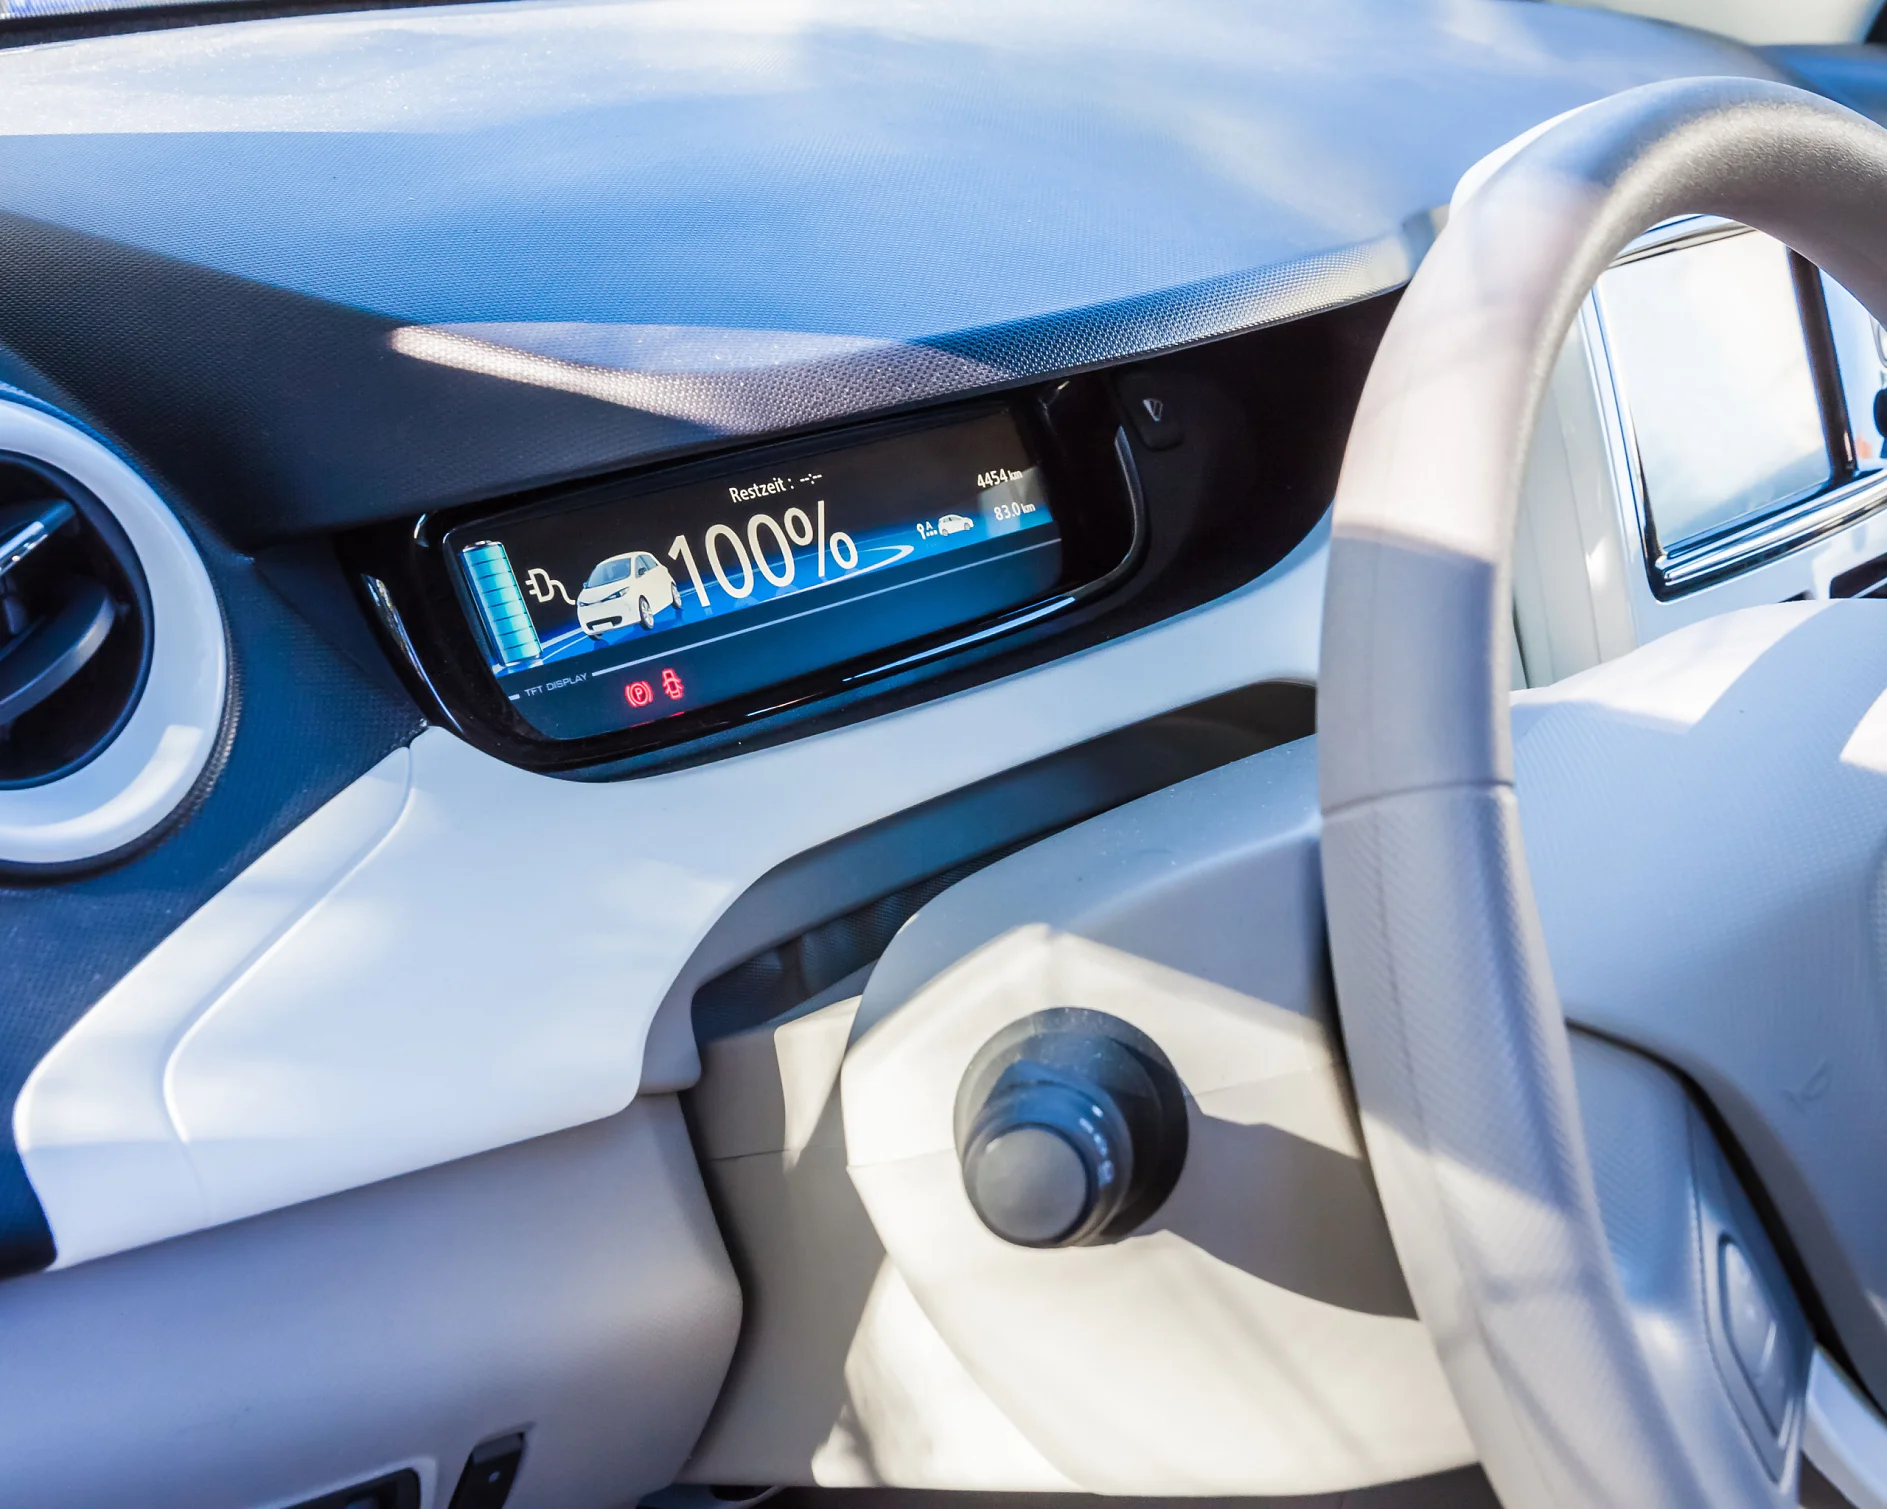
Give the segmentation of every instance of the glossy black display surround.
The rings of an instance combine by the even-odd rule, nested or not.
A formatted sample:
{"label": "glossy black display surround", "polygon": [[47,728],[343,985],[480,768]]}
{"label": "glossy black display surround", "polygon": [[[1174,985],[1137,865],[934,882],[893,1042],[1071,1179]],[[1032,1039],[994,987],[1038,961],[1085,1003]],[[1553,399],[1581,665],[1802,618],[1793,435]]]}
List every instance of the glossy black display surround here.
{"label": "glossy black display surround", "polygon": [[506,699],[536,732],[563,741],[613,733],[767,693],[767,689],[1036,605],[1062,585],[1060,530],[1038,464],[1007,409],[749,469],[712,473],[651,492],[643,479],[588,488],[553,511],[529,508],[459,526],[442,541],[466,608]]}
{"label": "glossy black display surround", "polygon": [[[482,749],[515,764],[547,771],[578,769],[673,746],[845,694],[887,676],[949,661],[954,654],[991,643],[1009,632],[1050,622],[1129,578],[1145,549],[1144,507],[1132,454],[1105,379],[1090,375],[992,400],[950,406],[915,415],[809,434],[787,442],[722,452],[711,457],[514,499],[499,508],[477,507],[424,516],[410,525],[363,532],[346,542],[344,555],[411,688],[442,722]],[[1041,468],[1061,532],[1062,572],[1050,591],[1037,599],[741,696],[634,727],[573,739],[548,738],[518,714],[493,677],[486,649],[468,616],[463,587],[444,546],[448,532],[567,509],[573,502],[608,493],[623,498],[792,462],[869,441],[949,426],[992,413],[1008,413]]]}
{"label": "glossy black display surround", "polygon": [[[670,744],[615,738],[560,745],[515,731],[476,641],[435,541],[450,527],[524,506],[549,506],[595,484],[588,481],[343,534],[334,541],[349,579],[379,631],[380,649],[428,716],[484,751],[527,768],[588,780],[620,779],[698,764],[821,732],[963,691],[1149,627],[1252,583],[1302,545],[1328,507],[1358,395],[1394,301],[1376,299],[1136,362],[892,421],[807,434],[792,443],[815,451],[873,434],[952,423],[965,415],[1006,407],[1023,423],[1065,527],[1072,576],[1077,513],[1113,530],[1084,566],[1102,574],[1076,601],[1025,623],[1011,615],[982,635],[948,636],[905,666],[845,668],[817,685],[776,689],[776,700],[658,725]],[[1149,447],[1134,422],[1133,401],[1156,395],[1181,437],[1176,445]],[[776,447],[721,448],[688,466],[734,470],[775,453]],[[685,470],[680,465],[613,474],[615,481],[655,488]],[[380,612],[363,580],[376,579],[394,616]],[[1118,555],[1135,519],[1134,489],[1142,535]]]}

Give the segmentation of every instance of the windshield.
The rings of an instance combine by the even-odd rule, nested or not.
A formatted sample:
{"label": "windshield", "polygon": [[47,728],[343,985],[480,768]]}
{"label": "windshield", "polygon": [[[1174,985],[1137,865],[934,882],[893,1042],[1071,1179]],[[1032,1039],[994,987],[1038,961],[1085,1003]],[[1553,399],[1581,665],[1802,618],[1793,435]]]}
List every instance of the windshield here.
{"label": "windshield", "polygon": [[[150,8],[161,5],[173,5],[177,0],[0,0],[0,21],[49,16],[69,16]],[[215,4],[218,0],[183,0],[187,4]]]}
{"label": "windshield", "polygon": [[22,40],[77,38],[127,32],[184,27],[215,22],[317,13],[384,9],[416,4],[465,3],[469,0],[0,0],[0,31],[8,34],[2,46],[18,45]]}
{"label": "windshield", "polygon": [[627,579],[631,573],[630,559],[626,556],[607,560],[599,564],[585,583],[585,588],[609,584]]}

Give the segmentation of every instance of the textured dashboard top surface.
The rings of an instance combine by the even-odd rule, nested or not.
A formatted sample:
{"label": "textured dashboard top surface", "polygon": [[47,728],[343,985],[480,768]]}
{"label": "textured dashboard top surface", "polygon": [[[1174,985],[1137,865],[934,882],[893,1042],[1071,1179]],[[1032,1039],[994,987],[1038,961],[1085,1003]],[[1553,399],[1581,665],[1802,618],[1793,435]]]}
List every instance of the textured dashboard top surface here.
{"label": "textured dashboard top surface", "polygon": [[1548,115],[1653,77],[1770,69],[1732,45],[1608,15],[1510,0],[1211,0],[1049,7],[717,0],[520,0],[195,27],[1,51],[0,338],[21,364],[14,378],[75,406],[150,462],[239,544],[478,498],[712,441],[999,384],[1224,333],[1399,285],[1420,253],[1424,218],[1477,156]]}

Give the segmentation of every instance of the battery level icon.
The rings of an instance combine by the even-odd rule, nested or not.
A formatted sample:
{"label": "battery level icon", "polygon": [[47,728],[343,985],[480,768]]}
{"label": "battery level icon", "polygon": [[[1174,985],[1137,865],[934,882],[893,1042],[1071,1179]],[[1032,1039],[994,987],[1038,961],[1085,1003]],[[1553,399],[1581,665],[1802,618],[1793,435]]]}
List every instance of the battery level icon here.
{"label": "battery level icon", "polygon": [[503,666],[510,667],[538,659],[542,648],[505,548],[497,542],[484,541],[462,548],[460,554],[492,646]]}

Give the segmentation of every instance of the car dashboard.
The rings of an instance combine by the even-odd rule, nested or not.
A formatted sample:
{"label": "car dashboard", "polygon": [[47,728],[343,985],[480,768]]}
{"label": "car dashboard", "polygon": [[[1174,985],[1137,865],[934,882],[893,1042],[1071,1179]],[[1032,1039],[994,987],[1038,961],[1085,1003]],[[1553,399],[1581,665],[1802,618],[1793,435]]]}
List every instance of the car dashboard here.
{"label": "car dashboard", "polygon": [[[155,1442],[232,1409],[227,1379],[288,1366],[317,1343],[279,1317],[307,1292],[297,1251],[356,1266],[365,1299],[321,1298],[331,1387],[385,1335],[424,1354],[400,1315],[469,1227],[539,1224],[452,1294],[488,1311],[519,1274],[537,1297],[490,1345],[544,1387],[492,1402],[464,1381],[476,1356],[399,1369],[395,1404],[354,1403],[314,1439],[285,1417],[179,1476],[179,1501],[444,1504],[466,1452],[528,1439],[516,1502],[603,1502],[726,1482],[1305,1494],[1462,1468],[1472,1457],[1449,1408],[1427,1400],[1378,1447],[1331,1414],[1266,1465],[1073,1470],[979,1392],[905,1294],[870,1289],[918,1441],[840,1419],[846,1354],[807,1332],[832,1299],[807,1273],[841,1272],[855,1312],[887,1259],[828,1140],[851,1009],[899,930],[956,884],[1054,833],[1313,734],[1328,506],[1376,343],[1474,163],[1547,118],[1635,84],[1698,73],[1787,79],[1868,104],[1824,58],[1542,4],[1186,5],[1140,13],[518,0],[68,35],[0,34],[0,582],[0,1004],[0,1273],[24,1358],[48,1356],[80,1300],[128,1282],[181,1327],[111,1355]],[[1515,545],[1513,683],[1540,688],[1731,606],[1887,591],[1887,337],[1851,296],[1783,246],[1733,223],[1687,217],[1640,239],[1587,299],[1548,382]],[[1395,1397],[1434,1378],[1372,1215],[1360,1215],[1340,1349],[1382,1346]],[[32,1461],[68,1471],[84,1432],[50,1413],[89,1383],[70,1360],[2,1387]],[[174,1297],[216,1266],[273,1273],[238,1322]],[[406,1188],[431,1211],[404,1268],[370,1239]],[[605,1304],[623,1349],[601,1372],[559,1296]],[[598,1412],[667,1377],[662,1409],[614,1436]],[[775,1048],[794,1023],[817,1088],[802,1104]],[[149,1363],[192,1328],[210,1338],[201,1370]],[[67,1501],[112,1502],[126,1478],[108,1463]],[[691,1277],[625,1300],[617,1270]],[[1311,1118],[1343,1147],[1349,1115],[1335,1099]],[[1291,987],[1323,1000],[1321,962]]]}

